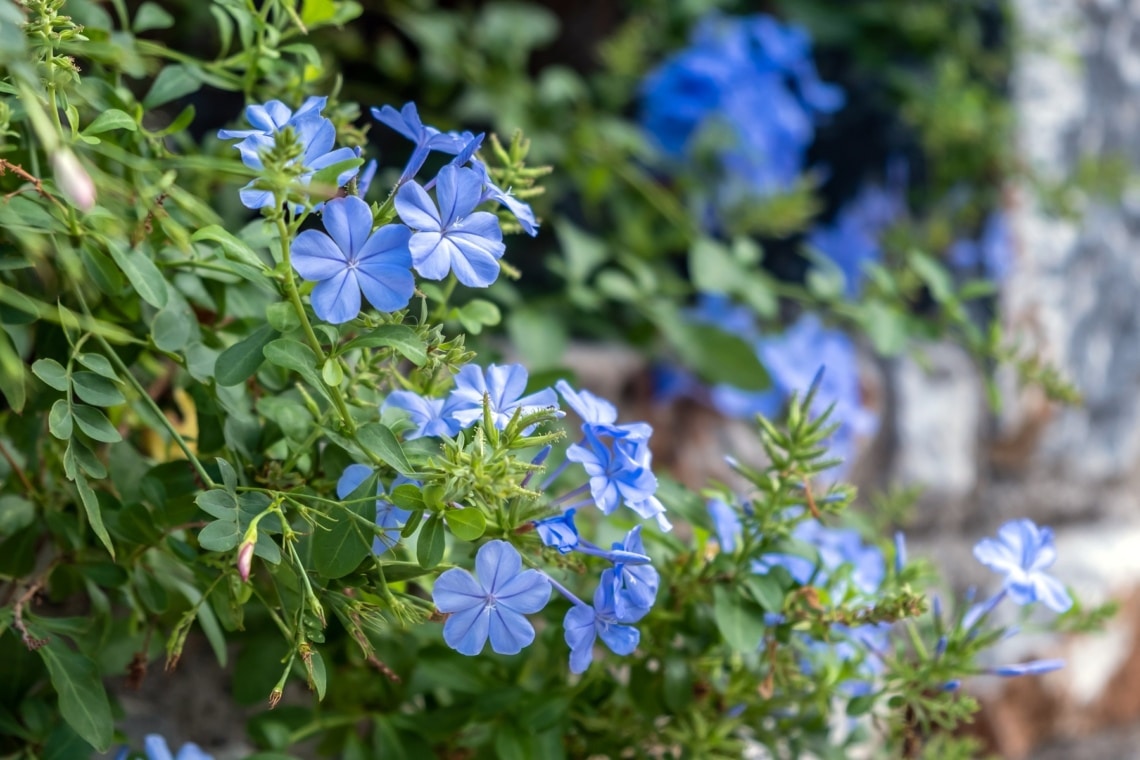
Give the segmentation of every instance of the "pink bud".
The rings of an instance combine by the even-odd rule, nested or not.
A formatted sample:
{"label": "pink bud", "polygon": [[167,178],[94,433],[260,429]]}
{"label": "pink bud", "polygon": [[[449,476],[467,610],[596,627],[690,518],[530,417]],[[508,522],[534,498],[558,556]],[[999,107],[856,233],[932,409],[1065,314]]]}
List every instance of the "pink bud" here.
{"label": "pink bud", "polygon": [[255,543],[252,541],[245,541],[239,548],[237,559],[237,567],[243,582],[248,581],[250,575]]}
{"label": "pink bud", "polygon": [[83,211],[88,212],[94,207],[96,193],[94,183],[73,152],[65,148],[61,148],[52,156],[52,160],[56,181],[64,195],[77,207]]}

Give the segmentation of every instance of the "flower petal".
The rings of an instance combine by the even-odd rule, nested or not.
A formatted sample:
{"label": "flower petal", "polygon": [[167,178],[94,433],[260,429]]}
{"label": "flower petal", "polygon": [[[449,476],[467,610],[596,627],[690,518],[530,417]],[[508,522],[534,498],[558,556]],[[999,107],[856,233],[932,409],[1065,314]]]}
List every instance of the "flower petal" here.
{"label": "flower petal", "polygon": [[1036,573],[1032,575],[1037,599],[1054,611],[1060,613],[1066,612],[1072,605],[1072,599],[1063,584],[1056,579],[1043,573]]}
{"label": "flower petal", "polygon": [[544,608],[551,595],[551,584],[545,575],[534,569],[528,569],[505,582],[495,593],[495,597],[500,606],[522,614],[533,614]]}
{"label": "flower petal", "polygon": [[376,266],[366,269],[362,267],[357,270],[358,283],[366,298],[373,307],[382,312],[393,312],[405,307],[414,293],[415,287],[414,277],[410,269],[387,266]]}
{"label": "flower petal", "polygon": [[466,222],[465,217],[472,212],[479,201],[483,182],[473,170],[459,167],[449,164],[441,169],[437,176],[436,194],[443,227],[448,228],[458,222]]}
{"label": "flower petal", "polygon": [[570,671],[576,674],[582,673],[587,669],[593,658],[593,646],[596,638],[595,615],[593,608],[586,605],[573,605],[564,617],[564,639],[571,650],[570,657]]}
{"label": "flower petal", "polygon": [[453,613],[445,623],[443,633],[445,642],[454,649],[464,655],[473,656],[480,654],[484,647],[488,636],[489,620],[490,616],[486,608],[481,605]]}
{"label": "flower petal", "polygon": [[438,232],[427,231],[415,233],[410,240],[409,246],[415,270],[424,278],[434,280],[443,280],[451,270],[451,261],[450,248],[443,246],[444,237]]}
{"label": "flower petal", "polygon": [[615,624],[603,624],[600,628],[598,634],[605,644],[616,654],[624,656],[633,653],[637,647],[640,637],[639,630],[630,626]]}
{"label": "flower petal", "polygon": [[480,582],[490,595],[497,595],[505,584],[520,573],[522,566],[521,558],[517,550],[507,542],[500,540],[495,540],[483,545],[476,554],[476,571]]}
{"label": "flower petal", "polygon": [[353,492],[369,477],[373,474],[374,470],[370,467],[364,464],[354,463],[345,468],[337,483],[336,492],[339,499],[344,500]]}
{"label": "flower petal", "polygon": [[440,575],[433,585],[432,594],[433,601],[440,612],[451,613],[485,605],[487,594],[481,583],[467,570],[460,568],[452,568]]}
{"label": "flower petal", "polygon": [[413,230],[441,232],[442,228],[439,212],[429,195],[418,183],[411,181],[401,186],[396,194],[394,205],[401,220]]}
{"label": "flower petal", "polygon": [[488,287],[497,279],[500,269],[497,258],[485,245],[484,239],[456,233],[445,234],[440,241],[435,254],[446,256],[450,269],[461,283],[469,287]]}
{"label": "flower petal", "polygon": [[501,604],[492,610],[489,616],[489,635],[493,652],[505,655],[514,655],[533,642],[535,637],[534,629],[530,622],[521,614],[505,607]]}
{"label": "flower petal", "polygon": [[353,259],[372,234],[372,213],[367,203],[354,195],[329,201],[324,208],[322,219],[325,229],[343,253],[345,258]]}
{"label": "flower petal", "polygon": [[314,288],[311,294],[311,302],[318,317],[332,324],[341,324],[354,318],[359,314],[361,303],[361,294],[355,273],[346,269],[333,277],[319,282]]}
{"label": "flower petal", "polygon": [[306,280],[315,281],[326,280],[344,272],[347,266],[347,259],[345,254],[329,235],[315,230],[305,230],[298,235],[292,246],[291,258],[294,269]]}

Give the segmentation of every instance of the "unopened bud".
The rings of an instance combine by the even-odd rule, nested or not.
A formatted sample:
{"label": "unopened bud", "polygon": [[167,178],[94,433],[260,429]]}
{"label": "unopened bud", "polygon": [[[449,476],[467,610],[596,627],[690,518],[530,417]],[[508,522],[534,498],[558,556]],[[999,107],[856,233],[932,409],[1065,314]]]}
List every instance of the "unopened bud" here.
{"label": "unopened bud", "polygon": [[64,195],[79,209],[86,212],[91,210],[94,206],[96,193],[94,183],[73,152],[67,148],[62,148],[53,153],[52,162],[56,181]]}
{"label": "unopened bud", "polygon": [[255,545],[255,539],[251,540],[247,539],[239,548],[237,558],[237,567],[243,582],[247,582],[251,572],[251,568]]}

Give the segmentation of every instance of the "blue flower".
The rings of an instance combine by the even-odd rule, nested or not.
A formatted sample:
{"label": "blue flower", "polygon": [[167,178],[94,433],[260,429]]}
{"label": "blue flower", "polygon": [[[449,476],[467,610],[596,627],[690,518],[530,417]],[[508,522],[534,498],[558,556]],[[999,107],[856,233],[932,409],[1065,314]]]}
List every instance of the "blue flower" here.
{"label": "blue flower", "polygon": [[601,581],[603,585],[612,585],[615,617],[623,622],[635,622],[647,614],[655,602],[660,580],[659,571],[641,559],[646,558],[644,546],[640,534],[641,528],[639,524],[629,531],[623,541],[613,543],[614,551],[635,555],[638,559],[633,562],[625,561],[617,562],[613,568],[603,571]]}
{"label": "blue flower", "polygon": [[437,207],[424,188],[414,181],[409,182],[396,191],[395,206],[402,221],[414,230],[410,246],[416,272],[427,279],[442,280],[451,271],[461,283],[470,287],[487,287],[496,280],[500,270],[499,260],[505,251],[501,229],[494,213],[473,210],[480,203],[482,182],[473,170],[449,165],[440,170],[436,184]]}
{"label": "blue flower", "polygon": [[551,407],[557,407],[557,397],[553,390],[545,389],[523,397],[528,377],[526,368],[518,364],[498,366],[491,363],[484,372],[479,366],[470,364],[463,367],[455,378],[455,387],[448,400],[452,416],[464,428],[471,426],[483,416],[484,395],[488,397],[493,424],[497,429],[504,430],[517,409],[525,415]]}
{"label": "blue flower", "polygon": [[477,578],[463,568],[453,568],[446,571],[435,582],[432,593],[436,608],[449,615],[444,627],[444,638],[448,646],[463,654],[473,656],[480,653],[490,637],[492,650],[500,654],[516,654],[534,640],[534,628],[524,615],[539,612],[549,600],[552,588],[546,576],[534,569],[522,570],[521,558],[517,550],[506,541],[496,540],[483,544],[476,556]]}
{"label": "blue flower", "polygon": [[[277,101],[271,101],[264,106],[250,106],[246,114],[257,130],[221,130],[218,135],[225,139],[244,137],[236,146],[244,164],[258,171],[264,170],[261,153],[274,148],[278,132],[289,126],[295,131],[302,155],[289,163],[300,163],[304,170],[297,182],[307,185],[317,171],[357,157],[357,152],[350,148],[333,149],[336,138],[335,125],[319,114],[325,103],[326,98],[311,98],[295,113],[289,114],[288,109]],[[273,191],[255,188],[256,179],[239,191],[241,201],[247,208],[257,209],[272,205],[275,201]],[[340,173],[337,179],[338,186],[342,186],[357,174],[358,168],[354,167]]]}
{"label": "blue flower", "polygon": [[616,608],[613,583],[601,582],[595,592],[593,606],[582,603],[573,604],[564,619],[564,638],[571,651],[569,661],[571,673],[579,674],[585,671],[593,660],[593,647],[598,636],[616,654],[624,656],[634,653],[640,639],[640,632],[635,628],[623,623],[630,622],[619,618]]}
{"label": "blue flower", "polygon": [[389,393],[381,408],[382,412],[391,408],[400,409],[407,413],[415,428],[404,435],[405,440],[411,440],[422,437],[435,437],[454,436],[461,428],[452,415],[453,405],[450,399],[427,398],[413,392],[400,390]]}
{"label": "blue flower", "polygon": [[858,532],[854,530],[828,527],[811,518],[796,525],[792,532],[792,538],[809,545],[817,551],[817,562],[801,555],[779,552],[767,553],[753,563],[754,572],[766,573],[776,566],[783,566],[801,586],[812,582],[819,585],[825,584],[839,571],[846,568],[849,575],[833,584],[833,595],[844,596],[853,583],[855,593],[870,596],[877,593],[886,575],[886,565],[882,553],[877,547],[864,543]]}
{"label": "blue flower", "polygon": [[586,425],[611,425],[616,422],[618,414],[615,406],[609,402],[588,391],[575,391],[564,378],[556,381],[555,388],[570,407]]}
{"label": "blue flower", "polygon": [[1072,600],[1064,586],[1044,571],[1056,560],[1053,532],[1049,527],[1040,528],[1029,519],[1023,518],[1008,522],[999,528],[996,540],[988,537],[976,543],[973,552],[979,562],[1004,576],[1003,588],[1017,605],[1025,605],[1040,601],[1056,612],[1064,612],[1072,606]]}
{"label": "blue flower", "polygon": [[569,508],[562,514],[540,520],[534,522],[534,527],[544,545],[554,548],[562,554],[568,553],[577,547],[579,542],[578,532],[574,520],[575,508]]}
{"label": "blue flower", "polygon": [[493,182],[485,165],[476,159],[472,161],[472,167],[480,176],[484,187],[480,202],[494,200],[508,209],[525,232],[532,237],[537,236],[539,224],[530,205],[511,194],[510,189],[504,191]]}
{"label": "blue flower", "polygon": [[[398,543],[402,527],[410,516],[410,512],[378,498],[376,502],[376,526],[385,529],[383,533],[374,537],[373,546],[373,554],[380,555]],[[362,464],[352,464],[347,467],[338,480],[336,490],[339,499],[345,500],[369,477],[375,472],[371,468]],[[416,483],[403,476],[398,476],[392,483],[393,490],[401,485]],[[377,497],[383,496],[384,492],[382,486],[377,483]]]}
{"label": "blue flower", "polygon": [[423,124],[414,103],[409,102],[404,105],[400,111],[396,111],[392,106],[386,105],[381,108],[372,108],[371,113],[375,119],[388,126],[413,142],[416,146],[399,180],[399,184],[403,184],[415,176],[432,150],[453,154],[460,153],[470,142],[459,135],[444,133],[437,129]]}
{"label": "blue flower", "polygon": [[[172,754],[166,741],[161,735],[151,734],[144,738],[144,749],[146,760],[213,760],[212,756],[206,753],[197,745],[193,743],[184,744],[176,755]],[[129,748],[124,747],[117,756],[116,760],[125,760],[129,755]]]}
{"label": "blue flower", "polygon": [[951,264],[960,269],[971,270],[979,269],[983,276],[995,282],[1001,282],[1007,277],[1012,266],[1013,255],[1012,236],[1005,214],[994,212],[988,216],[979,240],[960,239],[952,243],[948,252],[948,257]]}
{"label": "blue flower", "polygon": [[623,504],[644,518],[655,518],[663,531],[672,527],[664,516],[665,508],[655,496],[657,480],[650,466],[651,457],[647,440],[640,438],[617,438],[599,435],[598,431],[587,425],[584,429],[585,437],[583,442],[568,447],[566,456],[568,460],[582,464],[590,479],[590,490],[595,503],[604,514],[610,514]]}
{"label": "blue flower", "polygon": [[292,262],[295,269],[304,279],[318,282],[311,295],[312,305],[318,317],[334,325],[356,318],[361,308],[361,291],[374,308],[389,312],[404,308],[414,292],[414,278],[410,270],[411,256],[408,248],[410,231],[402,225],[386,225],[373,232],[373,219],[370,206],[358,197],[350,196],[326,203],[322,218],[327,234],[314,230],[302,231],[293,243]]}
{"label": "blue flower", "polygon": [[707,508],[714,527],[718,542],[722,551],[730,553],[735,551],[738,538],[742,530],[742,524],[735,510],[722,500],[714,497],[707,502]]}
{"label": "blue flower", "polygon": [[1064,667],[1066,661],[1058,659],[1044,659],[992,668],[989,672],[995,675],[1006,677],[1017,677],[1025,675],[1039,675],[1057,670]]}

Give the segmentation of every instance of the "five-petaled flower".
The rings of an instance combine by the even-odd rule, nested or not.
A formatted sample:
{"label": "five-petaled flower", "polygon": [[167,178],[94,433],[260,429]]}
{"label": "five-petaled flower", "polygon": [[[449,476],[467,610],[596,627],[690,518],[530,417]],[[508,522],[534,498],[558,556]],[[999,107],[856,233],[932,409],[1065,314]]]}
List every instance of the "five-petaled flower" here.
{"label": "five-petaled flower", "polygon": [[436,193],[438,207],[421,184],[411,181],[399,188],[395,198],[395,207],[402,221],[415,231],[409,244],[415,269],[424,278],[441,281],[452,271],[461,283],[470,287],[487,287],[497,279],[500,269],[499,260],[506,251],[497,217],[490,212],[474,210],[481,200],[483,184],[481,178],[471,169],[449,165],[442,168],[437,176]]}
{"label": "five-petaled flower", "polygon": [[432,150],[453,154],[461,153],[471,142],[471,134],[463,135],[444,133],[433,127],[424,125],[414,103],[408,102],[398,111],[390,105],[371,109],[372,116],[416,144],[398,183],[402,184],[415,176]]}
{"label": "five-petaled flower", "polygon": [[582,603],[573,604],[564,619],[564,638],[571,651],[569,663],[571,672],[579,674],[585,671],[593,660],[593,647],[598,636],[616,654],[624,656],[634,653],[640,639],[640,631],[624,622],[633,622],[620,618],[617,610],[613,583],[601,582],[595,592],[593,606]]}
{"label": "five-petaled flower", "polygon": [[494,426],[502,431],[516,412],[526,415],[551,407],[557,407],[557,397],[553,390],[546,389],[524,396],[529,372],[521,365],[489,365],[485,372],[477,365],[470,364],[463,367],[455,377],[455,386],[447,403],[452,407],[452,416],[465,428],[482,419],[485,395],[487,397]]}
{"label": "five-petaled flower", "polygon": [[391,408],[405,411],[415,428],[403,434],[406,441],[422,437],[431,437],[454,436],[459,430],[459,424],[451,415],[453,404],[450,399],[430,398],[422,396],[411,391],[398,390],[389,393],[381,408],[382,412]]}
{"label": "five-petaled flower", "polygon": [[1004,575],[1003,588],[1017,605],[1025,605],[1040,601],[1056,612],[1064,612],[1072,606],[1072,599],[1063,585],[1044,571],[1056,560],[1053,532],[1049,527],[1040,528],[1029,519],[1024,518],[1008,522],[999,528],[997,538],[984,538],[976,544],[973,551],[978,561],[995,571]]}
{"label": "five-petaled flower", "polygon": [[483,545],[476,554],[476,577],[463,568],[450,568],[436,580],[432,592],[434,603],[440,612],[449,613],[443,632],[445,642],[456,651],[469,656],[479,655],[490,638],[492,650],[500,654],[517,654],[534,640],[535,632],[525,615],[539,612],[549,601],[551,586],[546,576],[534,569],[523,570],[520,554],[506,541],[494,540]]}
{"label": "five-petaled flower", "polygon": [[358,197],[351,196],[330,201],[322,213],[326,234],[315,230],[302,231],[293,243],[292,258],[293,267],[304,279],[318,281],[311,295],[312,306],[319,318],[338,325],[356,317],[361,309],[361,290],[371,305],[382,311],[391,312],[406,306],[414,291],[414,278],[410,270],[411,258],[408,248],[410,233],[406,226],[395,224],[386,225],[373,232],[373,219],[370,207]]}

